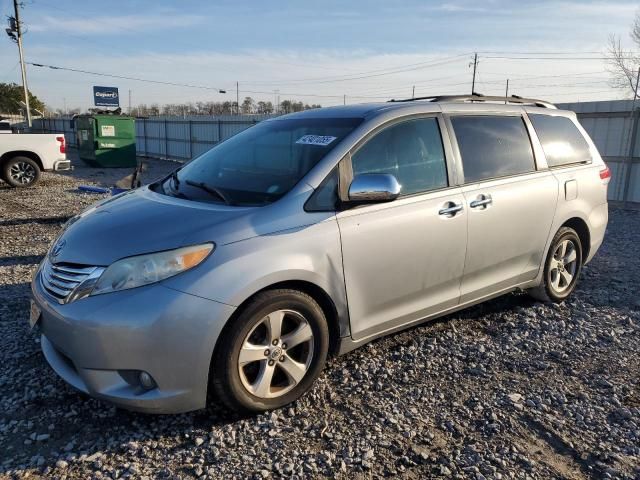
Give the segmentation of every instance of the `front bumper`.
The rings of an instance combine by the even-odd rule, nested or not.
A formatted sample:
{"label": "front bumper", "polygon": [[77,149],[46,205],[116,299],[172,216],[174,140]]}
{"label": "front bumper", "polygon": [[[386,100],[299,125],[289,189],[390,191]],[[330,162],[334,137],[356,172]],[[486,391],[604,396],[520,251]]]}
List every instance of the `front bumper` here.
{"label": "front bumper", "polygon": [[[39,326],[42,333],[42,349],[46,359],[55,372],[72,386],[94,397],[110,401],[123,408],[152,413],[177,413],[204,408],[206,404],[209,368],[214,346],[222,328],[233,312],[234,307],[180,292],[157,284],[124,291],[87,298],[61,306],[43,290],[38,273],[32,283],[33,298],[42,310]],[[136,380],[139,371],[148,372],[158,386],[146,391]]]}

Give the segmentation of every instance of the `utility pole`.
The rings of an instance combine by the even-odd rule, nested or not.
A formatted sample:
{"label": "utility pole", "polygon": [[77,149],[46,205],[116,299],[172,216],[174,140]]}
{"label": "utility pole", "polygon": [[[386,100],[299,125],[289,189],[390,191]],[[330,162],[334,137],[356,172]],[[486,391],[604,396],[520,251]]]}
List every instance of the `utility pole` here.
{"label": "utility pole", "polygon": [[63,107],[64,113],[66,116],[67,112],[66,97],[63,97]]}
{"label": "utility pole", "polygon": [[640,81],[640,66],[638,69],[635,88],[631,107],[629,141],[629,151],[626,163],[626,174],[623,195],[623,208],[626,208],[627,204],[632,170],[634,149],[640,124],[639,120],[640,116],[635,115],[635,110],[636,100],[638,96],[638,89]]}
{"label": "utility pole", "polygon": [[27,82],[26,69],[24,58],[22,42],[22,29],[19,14],[19,7],[18,0],[13,0],[14,5],[17,42],[19,51],[22,79],[25,101],[26,118],[29,129],[32,127],[32,123],[31,116]]}
{"label": "utility pole", "polygon": [[343,97],[343,105],[346,105],[346,94],[344,94]]}
{"label": "utility pole", "polygon": [[129,89],[128,92],[128,115],[132,114],[131,113],[131,89]]}
{"label": "utility pole", "polygon": [[240,111],[239,96],[239,82],[236,82],[236,89],[237,107],[237,115],[240,115]]}
{"label": "utility pole", "polygon": [[505,104],[509,103],[508,102],[509,83],[509,79],[507,79],[506,82],[505,99]]}
{"label": "utility pole", "polygon": [[415,97],[415,84],[412,89],[412,99],[416,98]]}
{"label": "utility pole", "polygon": [[476,75],[478,60],[478,54],[476,53],[474,54],[473,69],[473,75],[472,84],[471,95],[475,94],[475,87]]}

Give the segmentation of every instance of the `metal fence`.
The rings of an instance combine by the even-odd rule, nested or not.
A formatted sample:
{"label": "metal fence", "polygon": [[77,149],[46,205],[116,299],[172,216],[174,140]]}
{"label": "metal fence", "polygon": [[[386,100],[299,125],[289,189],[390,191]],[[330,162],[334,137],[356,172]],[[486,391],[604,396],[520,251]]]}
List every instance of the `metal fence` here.
{"label": "metal fence", "polygon": [[[135,123],[136,133],[136,149],[138,155],[184,161],[189,160],[207,151],[214,145],[271,116],[267,115],[244,115],[238,116],[202,117],[204,116],[137,118]],[[37,119],[33,122],[35,131],[64,133],[68,146],[77,147],[77,138],[70,118]]]}
{"label": "metal fence", "polygon": [[575,111],[580,122],[593,140],[603,158],[611,170],[612,176],[608,191],[609,200],[620,201],[640,202],[640,102],[636,102],[634,116],[631,115],[632,101],[628,100],[612,101],[586,102],[559,104],[557,107]]}

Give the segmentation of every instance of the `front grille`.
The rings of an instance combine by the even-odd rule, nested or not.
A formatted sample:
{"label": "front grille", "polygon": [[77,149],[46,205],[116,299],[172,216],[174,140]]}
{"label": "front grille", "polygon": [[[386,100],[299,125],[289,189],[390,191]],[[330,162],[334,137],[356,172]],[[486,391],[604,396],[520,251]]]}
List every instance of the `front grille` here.
{"label": "front grille", "polygon": [[41,278],[42,284],[46,291],[60,303],[66,303],[78,288],[98,270],[98,267],[77,265],[65,263],[55,264],[51,263],[47,257],[42,264],[41,273]]}

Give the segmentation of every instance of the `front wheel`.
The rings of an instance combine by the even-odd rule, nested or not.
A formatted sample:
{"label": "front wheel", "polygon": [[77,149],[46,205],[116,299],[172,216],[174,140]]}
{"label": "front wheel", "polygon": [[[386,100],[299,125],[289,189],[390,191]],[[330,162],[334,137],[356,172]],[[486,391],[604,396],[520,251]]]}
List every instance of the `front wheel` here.
{"label": "front wheel", "polygon": [[35,185],[38,181],[40,177],[40,169],[37,163],[33,160],[27,157],[17,156],[5,161],[2,165],[1,173],[3,180],[13,187],[27,187]]}
{"label": "front wheel", "polygon": [[545,264],[542,284],[529,292],[536,298],[557,303],[561,302],[569,296],[575,289],[582,265],[582,246],[579,237],[573,228],[563,227],[557,232],[552,241]]}
{"label": "front wheel", "polygon": [[219,339],[212,365],[212,385],[217,396],[228,407],[237,411],[256,412],[278,408],[293,402],[309,389],[323,368],[328,351],[329,335],[326,319],[322,309],[312,297],[296,290],[278,289],[263,292],[255,296]]}

